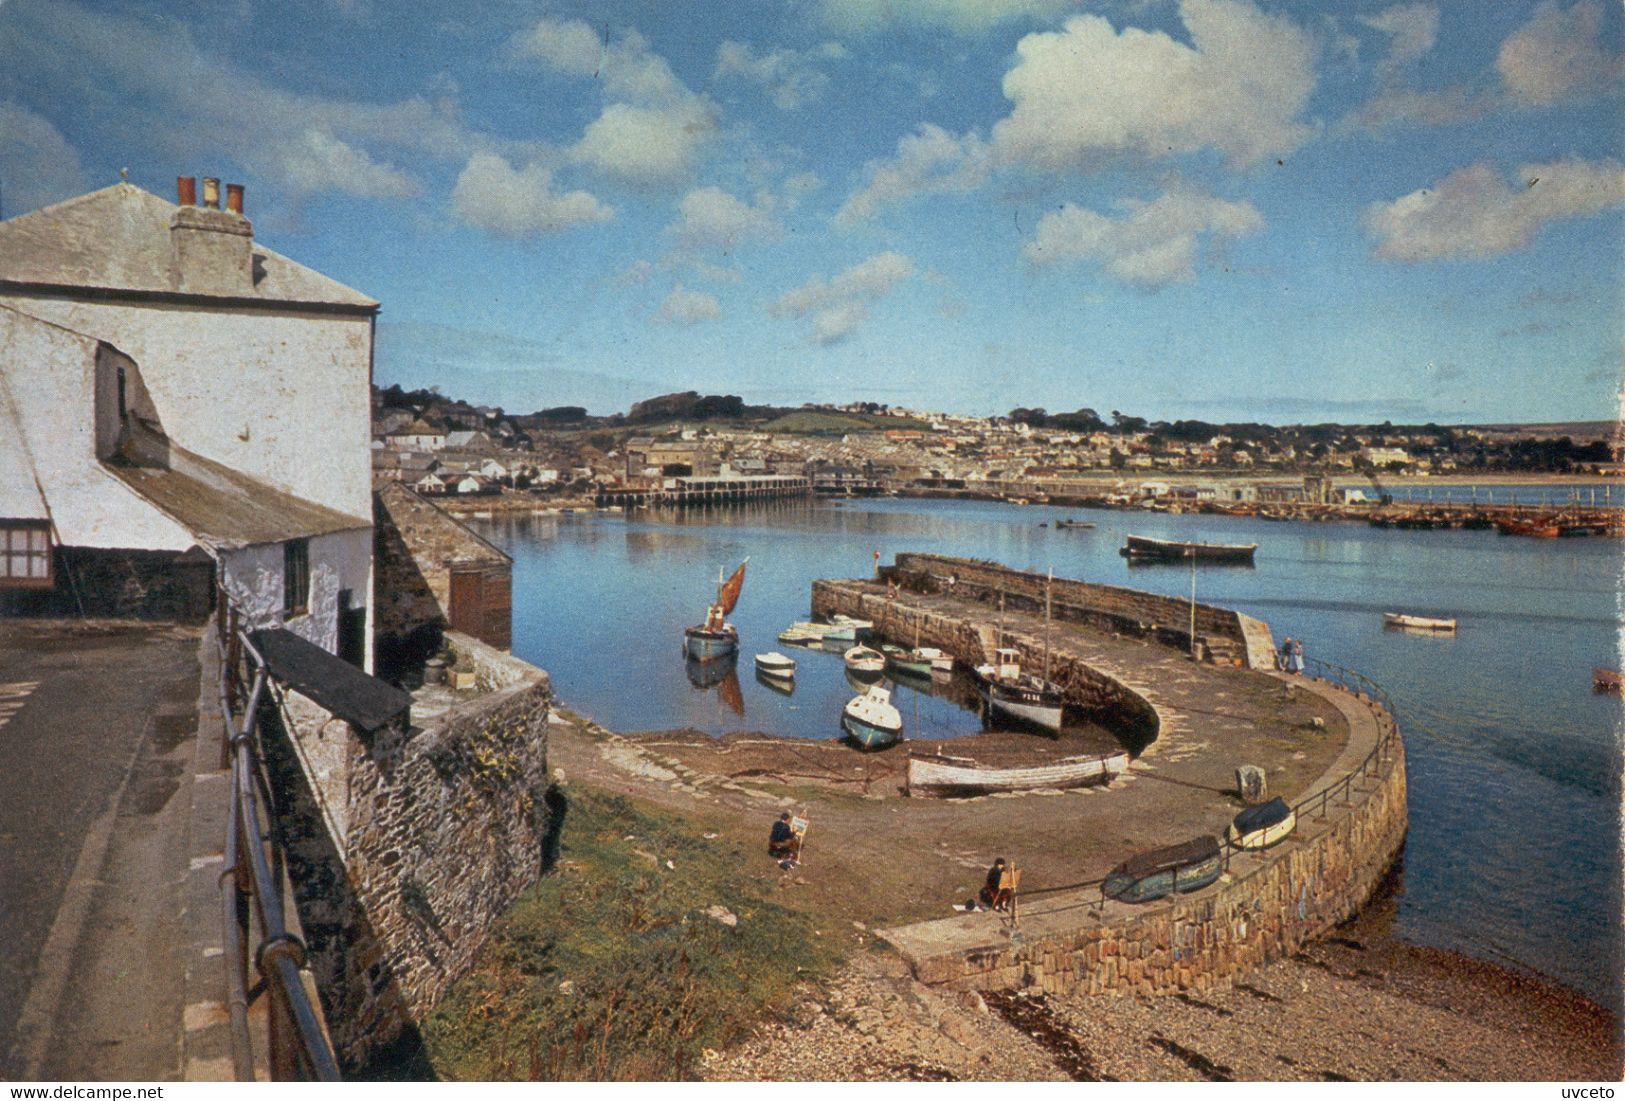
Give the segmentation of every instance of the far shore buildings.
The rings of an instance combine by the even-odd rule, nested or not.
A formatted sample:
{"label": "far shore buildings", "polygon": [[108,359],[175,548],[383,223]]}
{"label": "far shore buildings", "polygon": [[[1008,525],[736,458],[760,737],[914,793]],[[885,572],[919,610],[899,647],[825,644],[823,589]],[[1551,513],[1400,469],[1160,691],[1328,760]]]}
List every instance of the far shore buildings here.
{"label": "far shore buildings", "polygon": [[182,177],[176,204],[124,182],[0,223],[0,539],[0,609],[50,605],[79,614],[199,617],[209,612],[216,580],[256,626],[280,626],[370,669],[373,575],[369,396],[376,301],[256,243],[236,185],[221,209],[218,181],[205,179],[201,204],[193,181]]}

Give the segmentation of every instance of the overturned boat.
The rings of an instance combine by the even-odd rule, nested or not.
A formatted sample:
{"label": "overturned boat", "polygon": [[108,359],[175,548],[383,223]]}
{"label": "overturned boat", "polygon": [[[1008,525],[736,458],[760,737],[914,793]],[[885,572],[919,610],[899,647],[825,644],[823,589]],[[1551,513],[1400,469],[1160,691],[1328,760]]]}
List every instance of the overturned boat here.
{"label": "overturned boat", "polygon": [[1149,902],[1171,894],[1195,891],[1216,881],[1223,870],[1222,849],[1214,835],[1203,835],[1182,843],[1142,853],[1120,864],[1107,875],[1102,890],[1106,898],[1131,903]]}

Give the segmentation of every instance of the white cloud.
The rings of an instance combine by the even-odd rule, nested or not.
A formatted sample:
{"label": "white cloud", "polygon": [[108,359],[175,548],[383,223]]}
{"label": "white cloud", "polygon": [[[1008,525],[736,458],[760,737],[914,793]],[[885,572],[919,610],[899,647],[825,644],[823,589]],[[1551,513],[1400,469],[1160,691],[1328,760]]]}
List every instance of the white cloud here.
{"label": "white cloud", "polygon": [[679,218],[665,230],[680,253],[688,255],[709,250],[733,251],[743,244],[775,241],[783,236],[783,228],[766,209],[748,204],[720,188],[709,186],[690,191],[678,203]]}
{"label": "white cloud", "polygon": [[1115,219],[1069,204],[1040,218],[1033,239],[1022,248],[1025,256],[1036,265],[1063,264],[1087,259],[1098,261],[1109,275],[1120,280],[1149,286],[1193,279],[1200,238],[1225,242],[1250,235],[1263,228],[1263,218],[1251,204],[1219,199],[1193,192],[1173,191],[1151,202],[1125,201],[1118,204],[1125,214]]}
{"label": "white cloud", "polygon": [[700,322],[720,319],[722,315],[719,301],[712,295],[702,292],[690,290],[678,283],[662,302],[658,315],[660,319],[686,327]]}
{"label": "white cloud", "polygon": [[1437,38],[1440,11],[1432,4],[1416,3],[1387,8],[1374,16],[1362,17],[1361,22],[1390,36],[1391,41],[1388,54],[1378,65],[1378,79],[1387,82],[1401,69],[1423,56],[1431,50]]}
{"label": "white cloud", "polygon": [[622,287],[647,285],[655,271],[654,265],[648,260],[640,259],[630,264],[617,275],[616,280],[617,285]]}
{"label": "white cloud", "polygon": [[713,79],[737,77],[764,88],[778,109],[789,111],[821,99],[830,84],[830,78],[817,64],[817,60],[830,60],[846,56],[845,48],[835,43],[827,43],[815,51],[805,52],[784,48],[759,53],[747,43],[725,40],[719,45]]}
{"label": "white cloud", "polygon": [[709,113],[694,102],[663,108],[640,107],[624,103],[607,104],[599,118],[587,126],[580,141],[571,149],[572,158],[599,171],[640,185],[651,186],[679,181],[690,176],[702,148],[715,133],[715,124]]}
{"label": "white cloud", "polygon": [[544,166],[533,164],[517,171],[498,155],[482,153],[473,155],[455,183],[451,198],[452,211],[465,223],[501,236],[515,237],[558,232],[578,226],[609,220],[615,212],[586,191],[557,192],[552,189],[552,172]]}
{"label": "white cloud", "polygon": [[1382,258],[1407,261],[1491,257],[1528,247],[1543,224],[1551,221],[1590,215],[1625,204],[1625,166],[1614,160],[1591,162],[1572,158],[1554,162],[1520,165],[1510,186],[1485,162],[1458,169],[1429,188],[1419,190],[1387,203],[1373,203],[1365,209],[1364,224],[1376,241],[1373,254]]}
{"label": "white cloud", "polygon": [[78,154],[51,122],[19,104],[0,101],[0,179],[5,186],[3,215],[15,215],[81,193],[85,188],[84,174]]}
{"label": "white cloud", "polygon": [[988,178],[991,158],[988,144],[973,130],[960,138],[933,124],[923,123],[917,131],[901,138],[892,159],[871,161],[865,168],[865,184],[846,199],[834,216],[834,224],[841,228],[848,228],[874,215],[882,206],[903,201],[920,194],[963,194],[983,186]]}
{"label": "white cloud", "polygon": [[962,34],[976,34],[1005,21],[1017,19],[1048,19],[1077,4],[1077,0],[816,0],[816,9],[830,27],[842,32],[862,33],[911,27],[944,28]]}
{"label": "white cloud", "polygon": [[544,18],[508,41],[510,56],[535,62],[567,76],[597,78],[608,102],[569,153],[575,161],[638,186],[650,187],[681,181],[691,174],[701,149],[717,130],[712,105],[681,83],[665,59],[652,51],[647,41],[634,29],[613,42],[584,21]]}
{"label": "white cloud", "polygon": [[1605,14],[1600,4],[1585,0],[1565,10],[1553,2],[1542,3],[1532,19],[1503,42],[1495,65],[1512,98],[1527,105],[1543,105],[1599,93],[1617,86],[1625,71],[1625,55],[1609,52],[1600,42]]}
{"label": "white cloud", "polygon": [[1267,14],[1243,0],[1181,0],[1180,13],[1193,45],[1188,46],[1163,33],[1127,28],[1118,34],[1102,16],[1080,16],[1069,19],[1061,32],[1029,34],[1017,44],[1018,62],[1005,76],[1002,90],[1015,107],[993,130],[995,152],[1004,160],[1050,169],[1085,166],[1102,157],[1126,153],[1157,157],[1215,148],[1238,166],[1290,151],[1312,136],[1312,127],[1297,120],[1315,84],[1316,45],[1312,36],[1286,19]]}
{"label": "white cloud", "polygon": [[365,152],[336,138],[326,130],[313,127],[277,147],[274,154],[280,177],[297,191],[314,193],[332,188],[357,197],[374,198],[411,198],[419,189],[415,181],[390,165],[377,162]]}
{"label": "white cloud", "polygon": [[206,155],[234,160],[254,183],[255,177],[291,198],[322,191],[375,196],[410,194],[410,175],[388,164],[381,151],[385,148],[454,161],[502,143],[467,126],[450,99],[415,96],[390,102],[371,102],[290,90],[267,82],[258,73],[203,51],[182,21],[142,19],[100,11],[62,0],[45,5],[19,4],[5,6],[6,33],[0,35],[0,86],[26,87],[39,98],[78,103],[104,127],[142,136],[157,157],[181,160]]}
{"label": "white cloud", "polygon": [[800,317],[811,314],[813,323],[808,338],[817,345],[831,345],[847,337],[868,319],[870,304],[886,297],[896,284],[914,274],[914,264],[906,257],[891,250],[874,255],[827,281],[815,277],[802,286],[786,292],[768,310],[775,317]]}

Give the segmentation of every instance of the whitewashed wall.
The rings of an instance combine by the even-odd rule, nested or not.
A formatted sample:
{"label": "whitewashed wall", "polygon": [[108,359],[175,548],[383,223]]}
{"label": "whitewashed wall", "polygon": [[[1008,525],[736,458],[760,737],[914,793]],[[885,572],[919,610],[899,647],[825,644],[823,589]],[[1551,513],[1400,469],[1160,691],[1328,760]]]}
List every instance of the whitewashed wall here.
{"label": "whitewashed wall", "polygon": [[132,304],[0,297],[1,303],[110,342],[135,360],[169,437],[181,446],[291,493],[370,522],[370,320],[366,317],[202,309],[194,305]]}
{"label": "whitewashed wall", "polygon": [[266,544],[220,553],[222,584],[245,617],[249,629],[285,626],[292,632],[331,652],[338,651],[338,600],[341,590],[351,589],[357,602],[368,606],[368,637],[371,633],[372,535],[370,528],[312,537],[309,545],[310,587],[306,613],[284,620],[284,551],[282,543]]}
{"label": "whitewashed wall", "polygon": [[94,386],[97,342],[11,310],[0,309],[0,369],[27,447],[63,544],[91,548],[184,551],[197,542],[186,529],[162,514],[97,462],[95,448]]}

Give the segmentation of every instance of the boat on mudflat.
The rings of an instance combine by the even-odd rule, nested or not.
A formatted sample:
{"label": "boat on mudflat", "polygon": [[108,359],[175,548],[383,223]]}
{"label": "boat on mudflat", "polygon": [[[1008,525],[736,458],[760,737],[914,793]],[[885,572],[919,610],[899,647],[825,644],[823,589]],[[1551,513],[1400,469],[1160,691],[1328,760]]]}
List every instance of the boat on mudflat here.
{"label": "boat on mudflat", "polygon": [[748,558],[725,580],[719,575],[716,603],[708,605],[705,621],[700,625],[688,627],[684,631],[684,645],[686,658],[695,661],[706,662],[736,654],[738,647],[737,629],[725,619],[735,608],[741,592]]}
{"label": "boat on mudflat", "polygon": [[864,749],[879,749],[890,745],[902,738],[902,715],[891,702],[889,690],[879,685],[872,685],[863,695],[855,697],[844,706],[841,721],[842,729]]}
{"label": "boat on mudflat", "polygon": [[1278,843],[1290,835],[1296,824],[1295,812],[1282,798],[1277,797],[1264,803],[1243,810],[1235,816],[1228,830],[1228,840],[1236,847],[1246,849],[1263,849]]}
{"label": "boat on mudflat", "polygon": [[1112,754],[1072,757],[1044,765],[1004,768],[986,766],[970,758],[942,755],[910,755],[907,768],[906,787],[910,795],[941,797],[1015,791],[1067,789],[1108,783],[1127,769],[1129,757],[1124,751]]}
{"label": "boat on mudflat", "polygon": [[1108,874],[1102,887],[1105,898],[1132,903],[1149,902],[1171,894],[1195,891],[1216,881],[1222,871],[1223,861],[1218,839],[1212,835],[1204,835],[1185,842],[1140,854],[1120,864]]}
{"label": "boat on mudflat", "polygon": [[993,665],[979,666],[976,672],[984,678],[983,693],[990,708],[1053,731],[1060,731],[1066,699],[1064,689],[1048,679],[1023,672],[1018,651],[1012,648],[997,648]]}
{"label": "boat on mudflat", "polygon": [[1457,620],[1453,618],[1429,617],[1403,613],[1383,613],[1384,626],[1416,630],[1440,632],[1454,632],[1457,628]]}
{"label": "boat on mudflat", "polygon": [[1129,534],[1124,547],[1118,552],[1123,556],[1137,562],[1183,562],[1193,560],[1199,562],[1237,564],[1253,564],[1257,544],[1229,544],[1166,540]]}

